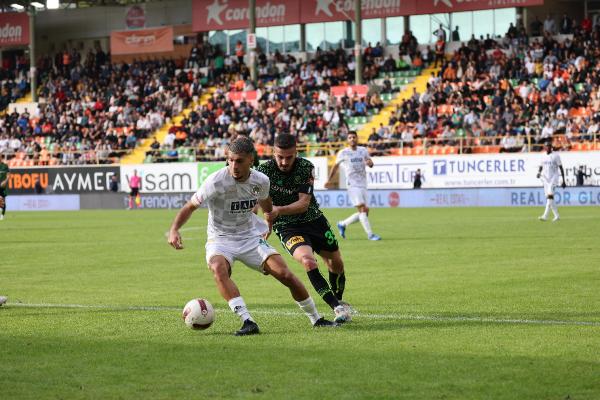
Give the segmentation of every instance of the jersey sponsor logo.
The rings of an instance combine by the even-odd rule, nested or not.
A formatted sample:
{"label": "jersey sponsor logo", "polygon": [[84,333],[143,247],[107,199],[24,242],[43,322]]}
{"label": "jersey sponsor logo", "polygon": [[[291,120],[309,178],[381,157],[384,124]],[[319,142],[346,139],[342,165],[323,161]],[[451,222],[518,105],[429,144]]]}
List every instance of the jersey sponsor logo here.
{"label": "jersey sponsor logo", "polygon": [[305,242],[305,240],[303,236],[292,236],[285,244],[286,248],[290,249],[295,245],[299,243]]}
{"label": "jersey sponsor logo", "polygon": [[271,188],[273,191],[283,193],[283,194],[292,195],[296,193],[296,191],[292,189],[287,189],[287,188],[276,185],[272,185]]}
{"label": "jersey sponsor logo", "polygon": [[243,213],[253,209],[253,207],[257,204],[257,200],[255,199],[249,199],[251,200],[232,201],[230,205],[230,213]]}

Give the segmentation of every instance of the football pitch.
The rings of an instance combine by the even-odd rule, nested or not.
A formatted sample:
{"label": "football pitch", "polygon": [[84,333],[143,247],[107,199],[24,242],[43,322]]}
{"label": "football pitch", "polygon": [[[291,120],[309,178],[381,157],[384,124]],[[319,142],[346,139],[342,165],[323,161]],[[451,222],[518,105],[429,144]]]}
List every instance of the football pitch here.
{"label": "football pitch", "polygon": [[[206,210],[197,211],[183,230],[185,250],[177,252],[167,245],[165,234],[176,211],[105,211],[10,213],[0,224],[0,295],[9,295],[9,303],[0,308],[0,399],[525,399],[600,399],[600,208],[560,208],[562,220],[557,223],[537,221],[541,208],[399,209],[373,209],[370,217],[373,230],[384,238],[379,242],[367,241],[359,223],[349,227],[346,240],[339,239],[348,277],[345,297],[359,312],[351,323],[335,329],[313,329],[281,284],[236,263],[232,275],[261,329],[260,336],[232,337],[241,324],[217,291],[204,260]],[[216,322],[207,331],[191,331],[181,321],[181,307],[193,297],[206,297],[216,308]],[[285,257],[306,285],[322,313],[332,319],[332,313],[311,287],[301,267]],[[350,214],[351,210],[325,210],[332,223]],[[283,253],[274,236],[269,240]]]}

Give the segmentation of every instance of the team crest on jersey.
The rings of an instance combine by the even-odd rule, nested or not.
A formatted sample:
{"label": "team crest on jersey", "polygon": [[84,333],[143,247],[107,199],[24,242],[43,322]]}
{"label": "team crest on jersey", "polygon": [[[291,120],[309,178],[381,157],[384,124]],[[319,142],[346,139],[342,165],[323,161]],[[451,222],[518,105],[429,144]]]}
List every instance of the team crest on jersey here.
{"label": "team crest on jersey", "polygon": [[285,244],[285,246],[289,249],[291,249],[296,244],[304,242],[305,240],[303,236],[292,236]]}
{"label": "team crest on jersey", "polygon": [[251,189],[252,193],[253,194],[257,196],[260,194],[260,187],[256,185],[253,185]]}

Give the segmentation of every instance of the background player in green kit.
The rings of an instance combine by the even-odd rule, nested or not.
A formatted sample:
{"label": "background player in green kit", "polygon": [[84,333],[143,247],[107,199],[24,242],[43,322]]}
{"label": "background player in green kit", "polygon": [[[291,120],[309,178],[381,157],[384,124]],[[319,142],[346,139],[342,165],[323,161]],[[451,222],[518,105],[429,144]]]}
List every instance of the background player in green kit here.
{"label": "background player in green kit", "polygon": [[0,197],[2,200],[0,206],[1,211],[0,216],[0,220],[3,220],[6,210],[6,200],[8,184],[9,172],[9,168],[7,164],[0,158]]}
{"label": "background player in green kit", "polygon": [[[281,134],[275,139],[274,159],[260,165],[257,170],[268,176],[270,180],[270,195],[273,201],[273,211],[264,215],[286,249],[305,269],[311,283],[317,292],[334,311],[336,323],[350,322],[350,306],[341,302],[345,286],[344,266],[336,238],[327,220],[319,208],[313,193],[314,175],[314,166],[310,161],[296,156],[297,152],[295,137],[289,134]],[[329,269],[329,283],[320,273],[313,251],[319,254]]]}

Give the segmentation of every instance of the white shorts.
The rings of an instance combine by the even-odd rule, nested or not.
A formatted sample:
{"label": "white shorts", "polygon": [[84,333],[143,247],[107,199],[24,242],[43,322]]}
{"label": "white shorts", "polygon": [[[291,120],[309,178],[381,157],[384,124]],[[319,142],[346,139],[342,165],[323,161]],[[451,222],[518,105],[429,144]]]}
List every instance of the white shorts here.
{"label": "white shorts", "polygon": [[353,206],[368,205],[368,192],[366,188],[356,187],[349,187],[347,190],[349,198]]}
{"label": "white shorts", "polygon": [[262,273],[264,272],[263,263],[272,255],[279,254],[279,252],[261,237],[256,235],[256,237],[240,241],[209,239],[205,245],[206,253],[206,261],[208,265],[212,257],[219,255],[223,256],[228,262],[231,268],[234,263],[237,259],[250,268]]}
{"label": "white shorts", "polygon": [[556,187],[556,184],[549,182],[545,180],[542,180],[544,189],[545,196],[549,196],[554,195],[554,191]]}

